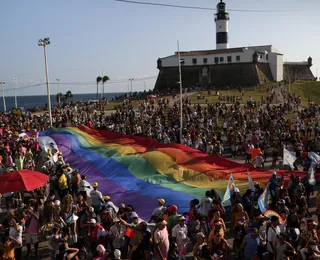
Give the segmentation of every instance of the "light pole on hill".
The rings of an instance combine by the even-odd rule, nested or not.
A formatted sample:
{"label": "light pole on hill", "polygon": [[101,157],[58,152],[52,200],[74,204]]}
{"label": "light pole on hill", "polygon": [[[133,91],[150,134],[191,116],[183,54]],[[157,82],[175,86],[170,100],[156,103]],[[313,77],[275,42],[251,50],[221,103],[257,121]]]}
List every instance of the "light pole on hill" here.
{"label": "light pole on hill", "polygon": [[3,103],[4,108],[4,112],[6,112],[6,105],[4,93],[4,86],[2,86],[6,83],[4,81],[0,81],[2,93]]}
{"label": "light pole on hill", "polygon": [[135,78],[131,78],[129,79],[130,83],[131,91],[130,95],[132,98],[132,83],[134,79]]}
{"label": "light pole on hill", "polygon": [[59,106],[60,104],[60,94],[59,85],[60,79],[56,79],[57,83],[57,89],[58,101]]}
{"label": "light pole on hill", "polygon": [[179,75],[180,94],[180,144],[182,144],[182,140],[183,116],[183,108],[182,91],[182,79],[181,64],[184,64],[184,60],[182,58],[181,60],[180,54],[179,41],[177,41],[178,57]]}
{"label": "light pole on hill", "polygon": [[17,88],[18,90],[17,83],[17,78],[13,78],[14,86],[14,92],[15,104],[15,108],[18,108],[17,101]]}
{"label": "light pole on hill", "polygon": [[38,46],[44,48],[44,56],[45,64],[46,82],[47,87],[48,103],[49,117],[50,123],[50,127],[52,127],[52,120],[51,105],[50,88],[49,82],[48,69],[47,61],[46,46],[50,44],[50,40],[48,36],[47,38],[41,39],[38,40]]}

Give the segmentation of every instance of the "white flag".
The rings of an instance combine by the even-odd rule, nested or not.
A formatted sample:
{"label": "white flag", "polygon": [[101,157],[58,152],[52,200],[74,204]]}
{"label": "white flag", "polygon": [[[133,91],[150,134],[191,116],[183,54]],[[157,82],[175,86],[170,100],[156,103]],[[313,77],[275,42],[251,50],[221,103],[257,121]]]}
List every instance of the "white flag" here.
{"label": "white flag", "polygon": [[308,180],[311,185],[315,185],[316,184],[316,180],[314,174],[314,165],[312,164],[309,169],[309,180]]}
{"label": "white flag", "polygon": [[223,203],[228,202],[226,201],[230,200],[231,196],[231,192],[233,191],[235,187],[234,182],[232,175],[232,173],[231,173],[229,178],[228,185],[226,189],[226,191],[223,197]]}
{"label": "white flag", "polygon": [[248,173],[248,179],[249,187],[253,193],[255,190],[254,183],[253,183],[249,170]]}
{"label": "white flag", "polygon": [[296,167],[294,167],[294,163],[297,158],[293,155],[285,148],[283,148],[283,165],[289,165],[292,170]]}

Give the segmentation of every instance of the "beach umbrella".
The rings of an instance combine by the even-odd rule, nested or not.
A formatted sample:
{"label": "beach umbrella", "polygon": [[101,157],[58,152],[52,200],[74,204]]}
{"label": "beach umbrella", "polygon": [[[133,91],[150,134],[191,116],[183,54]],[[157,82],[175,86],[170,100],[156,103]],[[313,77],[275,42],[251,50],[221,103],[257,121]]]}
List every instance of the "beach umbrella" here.
{"label": "beach umbrella", "polygon": [[3,194],[11,192],[22,191],[26,190],[29,191],[36,189],[43,186],[49,181],[49,177],[46,175],[36,171],[28,170],[18,170],[16,171],[10,172],[1,176],[0,177],[0,194]]}

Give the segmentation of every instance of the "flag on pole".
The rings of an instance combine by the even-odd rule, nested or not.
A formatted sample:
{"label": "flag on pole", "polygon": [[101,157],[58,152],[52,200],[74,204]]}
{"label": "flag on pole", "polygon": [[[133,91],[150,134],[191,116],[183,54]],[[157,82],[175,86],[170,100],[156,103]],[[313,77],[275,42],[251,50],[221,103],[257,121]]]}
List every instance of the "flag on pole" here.
{"label": "flag on pole", "polygon": [[316,184],[316,180],[314,174],[314,165],[312,164],[309,169],[309,180],[308,180],[311,185],[315,185]]}
{"label": "flag on pole", "polygon": [[293,155],[285,148],[283,148],[283,165],[288,165],[293,170],[295,168],[293,164],[294,164],[294,163],[297,158]]}
{"label": "flag on pole", "polygon": [[228,184],[228,185],[226,189],[226,191],[223,197],[223,203],[228,202],[226,201],[230,200],[231,196],[231,192],[233,191],[235,187],[233,177],[231,172],[229,179]]}
{"label": "flag on pole", "polygon": [[313,163],[317,165],[320,165],[320,157],[317,153],[313,152],[309,152],[308,155],[308,156],[312,162]]}
{"label": "flag on pole", "polygon": [[260,210],[262,214],[268,210],[268,205],[269,189],[269,182],[265,189],[263,193],[262,193],[258,199],[258,205]]}
{"label": "flag on pole", "polygon": [[248,173],[248,179],[249,187],[253,193],[255,190],[254,183],[253,183],[249,170]]}

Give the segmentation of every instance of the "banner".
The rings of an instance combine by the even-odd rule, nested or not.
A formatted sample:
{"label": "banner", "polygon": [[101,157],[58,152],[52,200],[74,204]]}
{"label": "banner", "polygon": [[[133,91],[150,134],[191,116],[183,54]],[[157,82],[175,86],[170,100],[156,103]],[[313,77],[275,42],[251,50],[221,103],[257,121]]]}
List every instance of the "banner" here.
{"label": "banner", "polygon": [[289,152],[286,148],[283,148],[283,165],[288,165],[293,170],[295,168],[294,165],[293,165],[296,159],[296,157]]}
{"label": "banner", "polygon": [[262,193],[258,199],[258,205],[260,210],[262,214],[268,210],[268,205],[269,189],[269,182],[265,189],[263,193]]}
{"label": "banner", "polygon": [[232,175],[232,174],[231,172],[229,179],[225,194],[224,193],[223,199],[223,203],[228,202],[226,201],[230,200],[231,196],[231,191],[232,193],[235,187],[234,182]]}

